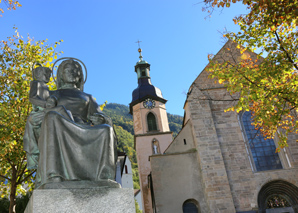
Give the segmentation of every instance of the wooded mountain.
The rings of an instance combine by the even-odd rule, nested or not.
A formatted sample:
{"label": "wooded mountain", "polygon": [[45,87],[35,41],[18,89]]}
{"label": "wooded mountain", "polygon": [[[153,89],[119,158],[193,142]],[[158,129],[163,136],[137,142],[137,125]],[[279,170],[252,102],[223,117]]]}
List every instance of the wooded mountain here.
{"label": "wooded mountain", "polygon": [[[125,152],[129,158],[132,164],[133,172],[134,189],[139,189],[139,180],[137,164],[136,153],[134,147],[134,143],[133,118],[131,114],[129,114],[129,107],[121,104],[114,103],[110,103],[104,107],[103,112],[111,118],[113,122],[115,130],[117,134],[118,140],[118,151]],[[181,129],[182,125],[183,117],[178,115],[173,115],[168,112],[168,120],[170,129],[173,133],[173,138],[177,135]]]}

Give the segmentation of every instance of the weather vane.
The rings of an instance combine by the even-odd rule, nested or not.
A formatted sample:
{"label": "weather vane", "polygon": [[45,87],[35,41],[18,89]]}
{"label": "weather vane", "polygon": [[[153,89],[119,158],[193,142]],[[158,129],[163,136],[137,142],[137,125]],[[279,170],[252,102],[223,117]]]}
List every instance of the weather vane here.
{"label": "weather vane", "polygon": [[135,43],[138,43],[138,48],[139,46],[138,51],[140,55],[139,57],[141,62],[143,60],[142,53],[141,55],[142,49],[140,47],[140,42],[143,42],[139,40]]}

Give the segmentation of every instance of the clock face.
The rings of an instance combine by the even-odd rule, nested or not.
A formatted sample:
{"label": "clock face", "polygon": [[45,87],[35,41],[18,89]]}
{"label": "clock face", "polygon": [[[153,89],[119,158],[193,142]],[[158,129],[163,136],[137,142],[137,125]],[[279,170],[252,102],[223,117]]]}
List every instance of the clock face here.
{"label": "clock face", "polygon": [[149,98],[147,99],[143,102],[143,106],[146,108],[151,109],[155,107],[155,101]]}

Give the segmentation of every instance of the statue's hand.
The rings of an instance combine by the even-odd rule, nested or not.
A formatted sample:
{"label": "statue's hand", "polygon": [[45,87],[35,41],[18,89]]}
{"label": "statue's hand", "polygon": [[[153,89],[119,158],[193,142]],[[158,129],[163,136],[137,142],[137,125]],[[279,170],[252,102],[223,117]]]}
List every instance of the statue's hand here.
{"label": "statue's hand", "polygon": [[90,121],[91,119],[92,124],[96,125],[103,124],[108,124],[112,126],[112,122],[110,118],[101,113],[98,113],[94,114],[90,116],[89,117]]}
{"label": "statue's hand", "polygon": [[97,115],[93,115],[89,117],[92,123],[92,124],[97,125],[106,123],[105,122],[105,118],[103,116],[96,114]]}
{"label": "statue's hand", "polygon": [[51,96],[47,99],[46,104],[46,108],[53,108],[57,106],[57,98],[55,96]]}

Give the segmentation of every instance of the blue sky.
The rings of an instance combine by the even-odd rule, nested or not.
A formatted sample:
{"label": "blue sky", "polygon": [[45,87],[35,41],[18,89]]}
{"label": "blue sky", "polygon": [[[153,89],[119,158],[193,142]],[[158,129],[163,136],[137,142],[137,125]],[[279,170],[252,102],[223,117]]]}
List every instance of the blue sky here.
{"label": "blue sky", "polygon": [[14,34],[13,26],[17,27],[20,33],[24,38],[28,34],[36,40],[48,39],[50,44],[60,40],[64,40],[56,50],[65,52],[60,57],[74,57],[83,61],[87,67],[88,73],[88,79],[85,85],[85,92],[93,95],[101,105],[105,100],[109,103],[118,103],[128,105],[132,97],[132,92],[137,86],[137,77],[134,71],[134,66],[138,60],[138,46],[136,41],[140,39],[143,58],[151,64],[151,80],[153,85],[161,89],[164,98],[168,100],[166,105],[168,113],[183,115],[183,106],[188,88],[208,63],[207,58],[208,53],[217,53],[223,45],[221,35],[218,31],[223,31],[225,27],[230,31],[236,31],[240,29],[233,23],[232,19],[235,15],[244,14],[245,10],[244,6],[237,4],[220,12],[213,13],[212,17],[205,19],[207,13],[202,11],[203,4],[196,4],[202,0],[93,0],[89,1],[67,0],[33,0],[29,1],[20,0],[22,7],[14,11],[6,11],[0,19],[0,41]]}

